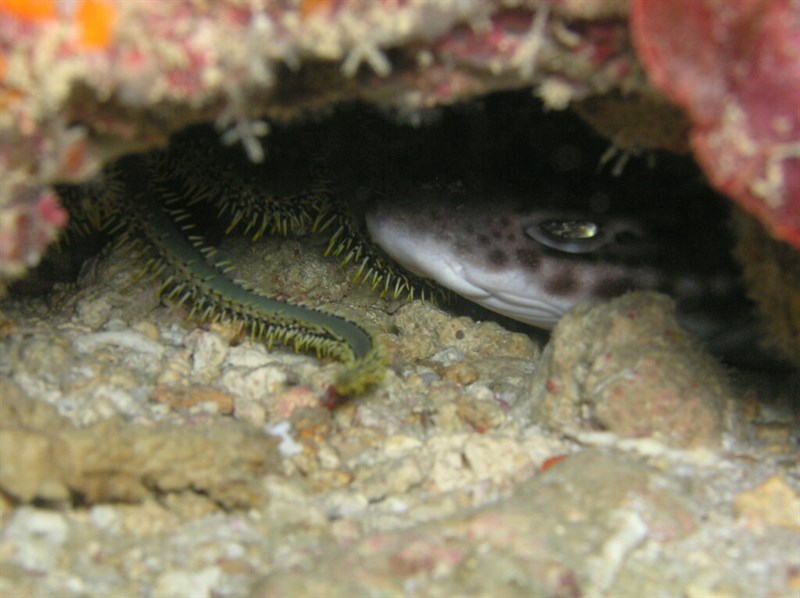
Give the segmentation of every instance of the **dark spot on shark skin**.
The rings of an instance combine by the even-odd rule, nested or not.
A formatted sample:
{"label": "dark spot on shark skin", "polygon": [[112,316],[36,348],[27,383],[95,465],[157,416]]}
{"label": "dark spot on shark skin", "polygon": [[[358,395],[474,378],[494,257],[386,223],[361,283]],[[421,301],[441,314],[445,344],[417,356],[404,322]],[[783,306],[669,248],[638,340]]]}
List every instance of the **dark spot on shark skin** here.
{"label": "dark spot on shark skin", "polygon": [[571,269],[566,269],[559,272],[554,276],[544,281],[544,289],[550,294],[557,296],[564,296],[572,294],[578,289],[578,281]]}
{"label": "dark spot on shark skin", "polygon": [[517,263],[522,266],[531,270],[536,270],[540,267],[542,258],[541,252],[528,248],[521,248],[516,250],[515,254]]}
{"label": "dark spot on shark skin", "polygon": [[508,255],[502,249],[495,248],[490,251],[488,255],[489,262],[495,266],[503,266],[507,264],[509,260]]}
{"label": "dark spot on shark skin", "polygon": [[484,234],[479,234],[477,238],[478,241],[481,246],[485,246],[490,244],[490,240],[488,236]]}

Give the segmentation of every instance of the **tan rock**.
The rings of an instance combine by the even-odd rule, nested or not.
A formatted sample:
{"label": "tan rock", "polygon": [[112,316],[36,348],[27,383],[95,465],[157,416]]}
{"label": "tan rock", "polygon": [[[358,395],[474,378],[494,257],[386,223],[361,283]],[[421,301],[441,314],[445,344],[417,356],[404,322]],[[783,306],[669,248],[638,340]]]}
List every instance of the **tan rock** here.
{"label": "tan rock", "polygon": [[740,493],[734,500],[734,508],[739,516],[752,524],[758,525],[763,524],[780,527],[800,533],[800,496],[777,474],[770,477],[760,485],[749,491]]}

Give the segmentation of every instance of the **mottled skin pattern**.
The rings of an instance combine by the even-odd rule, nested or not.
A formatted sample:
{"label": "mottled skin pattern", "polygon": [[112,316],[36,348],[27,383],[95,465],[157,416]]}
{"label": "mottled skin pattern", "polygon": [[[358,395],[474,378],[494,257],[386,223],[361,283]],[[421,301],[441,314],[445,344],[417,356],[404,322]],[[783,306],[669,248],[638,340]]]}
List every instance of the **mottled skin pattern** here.
{"label": "mottled skin pattern", "polygon": [[419,187],[404,193],[400,199],[378,203],[367,215],[368,229],[374,241],[399,263],[419,275],[431,278],[462,296],[493,311],[541,328],[551,329],[567,309],[580,302],[608,299],[631,290],[649,289],[671,294],[685,313],[691,326],[704,337],[714,333],[714,320],[726,317],[723,307],[740,288],[725,243],[703,248],[702,239],[714,236],[707,225],[691,232],[692,223],[671,222],[658,214],[643,212],[625,214],[616,211],[613,203],[591,207],[590,203],[567,205],[519,191],[471,191],[457,185]]}

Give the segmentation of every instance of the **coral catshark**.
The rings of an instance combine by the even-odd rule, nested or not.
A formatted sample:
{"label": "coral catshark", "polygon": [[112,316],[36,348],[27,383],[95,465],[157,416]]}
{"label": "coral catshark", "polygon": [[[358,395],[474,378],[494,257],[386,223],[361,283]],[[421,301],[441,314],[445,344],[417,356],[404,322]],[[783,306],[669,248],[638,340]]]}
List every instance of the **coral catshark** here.
{"label": "coral catshark", "polygon": [[458,186],[428,185],[378,203],[367,215],[367,225],[372,239],[396,261],[419,276],[430,278],[461,296],[495,312],[543,329],[552,329],[566,311],[579,302],[605,300],[632,290],[653,290],[670,294],[677,302],[679,315],[689,328],[707,340],[730,328],[731,314],[741,315],[743,300],[737,272],[727,245],[714,238],[726,236],[724,223],[686,223],[644,211],[618,212],[613,205],[580,208],[558,201],[535,201],[531,195],[517,191],[472,192]]}

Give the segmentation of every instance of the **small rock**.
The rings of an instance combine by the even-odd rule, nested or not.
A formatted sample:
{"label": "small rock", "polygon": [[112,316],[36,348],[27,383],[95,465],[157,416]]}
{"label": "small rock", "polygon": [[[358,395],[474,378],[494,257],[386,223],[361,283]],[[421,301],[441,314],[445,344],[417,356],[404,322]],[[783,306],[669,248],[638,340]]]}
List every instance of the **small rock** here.
{"label": "small rock", "polygon": [[422,470],[414,458],[407,458],[380,465],[365,471],[357,482],[362,493],[371,501],[381,500],[390,495],[401,495],[407,492],[411,487],[420,483],[424,477]]}
{"label": "small rock", "polygon": [[502,409],[498,404],[467,395],[462,395],[457,398],[456,403],[456,409],[459,417],[477,431],[481,433],[501,425],[505,419],[505,415]]}
{"label": "small rock", "polygon": [[204,383],[208,383],[218,376],[221,367],[228,353],[228,344],[219,335],[212,332],[205,332],[200,334],[193,351],[192,356],[192,375]]}
{"label": "small rock", "polygon": [[229,369],[223,373],[219,380],[219,386],[230,394],[253,400],[263,400],[264,397],[274,395],[284,388],[288,378],[286,370],[282,367],[275,365],[271,365],[243,371],[241,368]]}
{"label": "small rock", "polygon": [[536,411],[533,415],[517,414],[521,417],[531,417],[555,427],[572,426],[581,421],[595,428],[605,429],[624,437],[652,437],[673,446],[686,447],[717,446],[721,439],[724,406],[730,390],[723,370],[677,322],[672,301],[666,296],[653,293],[629,293],[610,302],[594,306],[578,306],[565,315],[555,329],[532,381],[532,400],[524,404]]}
{"label": "small rock", "polygon": [[267,415],[266,407],[259,401],[237,397],[234,397],[234,417],[239,420],[247,422],[254,426],[259,427],[263,426],[266,421]]}
{"label": "small rock", "polygon": [[75,360],[72,354],[60,339],[44,338],[40,337],[32,339],[23,345],[19,359],[23,367],[39,376],[43,376],[49,380],[55,380],[66,376]]}
{"label": "small rock", "polygon": [[157,342],[161,340],[161,334],[159,328],[154,324],[146,320],[141,320],[132,325],[131,328],[136,331]]}
{"label": "small rock", "polygon": [[220,581],[222,577],[222,571],[217,566],[211,566],[198,571],[170,570],[163,573],[156,579],[152,595],[157,598],[182,598],[188,596],[210,596],[214,594],[214,588]]}
{"label": "small rock", "polygon": [[55,453],[64,448],[61,444],[57,444],[45,434],[37,431],[18,428],[7,428],[2,430],[0,437],[0,487],[4,492],[20,501],[29,502],[36,498],[57,502],[67,500],[70,496],[70,490],[61,478],[62,474],[54,464]]}
{"label": "small rock", "polygon": [[478,379],[478,373],[475,368],[468,364],[463,362],[459,362],[445,368],[442,373],[442,377],[444,380],[454,382],[463,386],[465,386],[474,382]]}
{"label": "small rock", "polygon": [[740,493],[734,500],[734,508],[739,516],[753,523],[762,523],[768,525],[781,527],[796,532],[800,532],[800,497],[779,475],[773,475],[760,485],[749,491]]}
{"label": "small rock", "polygon": [[121,330],[119,331],[112,331],[100,332],[82,336],[75,339],[72,343],[78,351],[88,353],[109,347],[117,347],[136,352],[148,354],[160,359],[164,352],[164,348],[143,334],[132,330]]}
{"label": "small rock", "polygon": [[233,413],[234,407],[234,396],[214,388],[200,385],[193,385],[187,388],[175,388],[165,385],[158,385],[153,389],[152,398],[153,402],[169,405],[173,410],[182,409],[188,409],[203,403],[211,403],[216,404],[218,413],[227,415]]}
{"label": "small rock", "polygon": [[67,540],[69,529],[67,518],[59,513],[26,507],[21,507],[16,511],[0,537],[2,544],[10,548],[12,555],[11,560],[21,567],[42,573],[46,573],[57,567],[63,547]]}
{"label": "small rock", "polygon": [[101,296],[84,299],[80,301],[77,306],[78,317],[83,324],[94,330],[99,329],[109,318],[112,311],[113,305],[110,299],[106,294]]}

